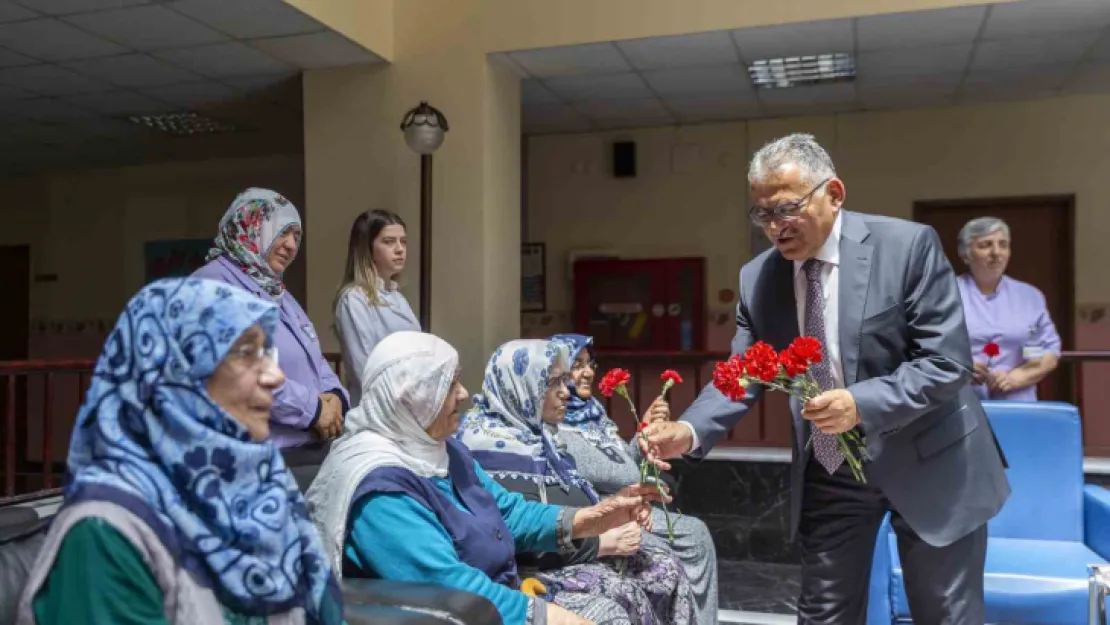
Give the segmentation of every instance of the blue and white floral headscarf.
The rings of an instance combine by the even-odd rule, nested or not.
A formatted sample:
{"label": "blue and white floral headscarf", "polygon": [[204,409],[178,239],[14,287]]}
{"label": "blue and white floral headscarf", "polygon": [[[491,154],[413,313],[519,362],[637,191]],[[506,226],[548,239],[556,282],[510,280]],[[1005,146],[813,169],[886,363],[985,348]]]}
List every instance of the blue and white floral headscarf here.
{"label": "blue and white floral headscarf", "polygon": [[163,280],[146,286],[130,300],[105,344],[71,438],[65,494],[65,505],[92,500],[114,502],[141,518],[156,533],[173,556],[201,584],[213,590],[222,605],[240,614],[262,617],[304,607],[307,622],[328,625],[342,621],[342,599],[302,496],[273,443],[252,441],[245,427],[209,398],[205,384],[238,338],[252,326],[259,325],[270,343],[280,316],[275,305],[220,282],[190,278]]}
{"label": "blue and white floral headscarf", "polygon": [[[568,386],[570,391],[565,419],[559,428],[576,431],[613,461],[624,464],[628,455],[626,444],[620,437],[618,426],[608,417],[605,408],[595,396],[591,395],[589,399],[583,399],[571,381]],[[577,334],[561,334],[553,336],[552,340],[565,345],[569,351],[569,361],[572,366],[579,353],[585,350],[592,355],[593,338]]]}
{"label": "blue and white floral headscarf", "polygon": [[560,343],[543,340],[516,340],[502,345],[492,355],[485,372],[482,392],[473,397],[474,407],[462,418],[457,436],[471,451],[474,457],[486,472],[500,478],[522,478],[557,485],[565,489],[572,485],[582,489],[593,502],[599,501],[592,485],[578,474],[571,459],[560,452],[556,428],[542,422],[542,411],[550,377],[557,363],[566,375],[569,369],[566,350]]}

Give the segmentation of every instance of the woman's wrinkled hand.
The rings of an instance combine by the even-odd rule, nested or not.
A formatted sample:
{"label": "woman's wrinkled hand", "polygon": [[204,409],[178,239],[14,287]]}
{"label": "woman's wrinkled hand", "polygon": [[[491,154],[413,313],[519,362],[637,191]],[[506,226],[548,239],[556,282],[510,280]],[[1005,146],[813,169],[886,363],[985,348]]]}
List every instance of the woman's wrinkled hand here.
{"label": "woman's wrinkled hand", "polygon": [[979,385],[987,384],[991,374],[989,368],[985,363],[978,361],[974,361],[972,380],[974,384]]}
{"label": "woman's wrinkled hand", "polygon": [[638,552],[641,546],[642,536],[641,527],[636,523],[629,523],[607,531],[600,535],[599,555],[604,557],[611,556],[629,556]]}
{"label": "woman's wrinkled hand", "polygon": [[594,625],[594,622],[585,619],[553,603],[548,602],[546,606],[547,611],[546,616],[548,625]]}
{"label": "woman's wrinkled hand", "polygon": [[573,538],[582,538],[597,536],[610,529],[632,522],[643,527],[651,522],[651,501],[670,501],[652,484],[636,484],[622,489],[623,495],[607,498],[592,506],[579,509],[575,512],[572,534]]}

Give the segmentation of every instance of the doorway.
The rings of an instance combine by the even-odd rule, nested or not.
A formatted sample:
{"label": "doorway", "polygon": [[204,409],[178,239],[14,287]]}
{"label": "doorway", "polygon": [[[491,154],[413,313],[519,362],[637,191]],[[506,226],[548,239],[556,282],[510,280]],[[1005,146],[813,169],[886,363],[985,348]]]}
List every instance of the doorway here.
{"label": "doorway", "polygon": [[[913,220],[932,226],[940,236],[945,253],[957,274],[966,272],[966,265],[957,253],[959,231],[969,220],[990,215],[1004,220],[1010,228],[1012,255],[1006,273],[1013,278],[1033,285],[1044,294],[1049,312],[1061,338],[1063,351],[1074,349],[1074,196],[1047,196],[1039,197],[930,201],[914,203]],[[1038,388],[1039,399],[1077,403],[1072,367],[1064,365],[1057,368]]]}
{"label": "doorway", "polygon": [[[30,247],[26,245],[14,246],[0,246],[0,293],[4,293],[4,305],[0,307],[0,361],[26,360],[29,354],[30,278]],[[7,419],[9,401],[13,402],[15,410],[14,444],[16,472],[17,476],[26,460],[26,448],[20,441],[26,441],[26,376],[16,377],[14,397],[7,376],[0,376],[0,449],[7,449],[9,433]],[[7,474],[7,462],[0,464],[0,472],[4,472],[2,484],[11,479]]]}

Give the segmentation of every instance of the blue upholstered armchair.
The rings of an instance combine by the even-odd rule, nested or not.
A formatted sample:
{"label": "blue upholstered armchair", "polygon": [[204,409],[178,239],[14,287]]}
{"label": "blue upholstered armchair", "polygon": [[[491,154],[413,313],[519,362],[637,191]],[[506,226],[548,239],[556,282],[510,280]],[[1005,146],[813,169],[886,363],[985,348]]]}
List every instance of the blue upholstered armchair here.
{"label": "blue upholstered armchair", "polygon": [[[1000,514],[990,522],[985,580],[986,622],[1063,625],[1088,623],[1088,564],[1105,564],[1110,557],[1110,491],[1094,485],[1084,485],[1082,433],[1078,409],[1072,405],[1054,402],[987,402],[983,403],[1009,464],[1008,476],[1013,492]],[[903,585],[896,539],[887,519],[880,528],[872,571],[867,624],[912,623]]]}

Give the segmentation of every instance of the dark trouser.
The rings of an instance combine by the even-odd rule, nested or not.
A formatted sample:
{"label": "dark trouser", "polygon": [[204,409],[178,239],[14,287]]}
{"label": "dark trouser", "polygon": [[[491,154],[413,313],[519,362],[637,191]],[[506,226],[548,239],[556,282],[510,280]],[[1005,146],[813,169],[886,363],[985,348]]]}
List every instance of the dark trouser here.
{"label": "dark trouser", "polygon": [[869,581],[877,533],[885,512],[891,509],[893,530],[896,534],[908,601],[914,622],[924,625],[980,625],[984,623],[983,582],[987,537],[986,525],[946,547],[934,547],[922,541],[876,487],[856,482],[846,462],[832,476],[813,459],[807,464],[799,531],[802,559],[802,578],[797,623],[807,625],[861,625],[866,622]]}

